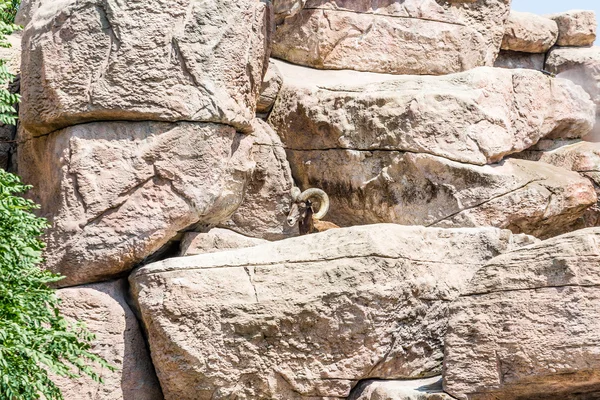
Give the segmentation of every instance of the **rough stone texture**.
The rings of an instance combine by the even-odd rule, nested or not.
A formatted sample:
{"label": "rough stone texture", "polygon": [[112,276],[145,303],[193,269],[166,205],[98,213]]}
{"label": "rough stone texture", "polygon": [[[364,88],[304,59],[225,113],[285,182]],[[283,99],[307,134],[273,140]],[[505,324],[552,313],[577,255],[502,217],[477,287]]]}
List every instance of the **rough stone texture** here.
{"label": "rough stone texture", "polygon": [[544,53],[552,47],[556,42],[558,38],[558,27],[556,22],[550,19],[530,13],[511,11],[508,19],[506,23],[505,32],[501,47],[504,50],[532,53]]}
{"label": "rough stone texture", "polygon": [[492,260],[476,273],[464,295],[451,306],[450,326],[445,341],[444,389],[459,399],[585,399],[596,399],[600,392],[600,322],[600,228],[592,228],[578,231],[502,255]]}
{"label": "rough stone texture", "polygon": [[104,380],[104,384],[97,383],[87,377],[74,380],[62,377],[52,377],[61,390],[65,399],[74,400],[162,400],[163,396],[138,321],[125,300],[127,291],[126,280],[58,290],[58,295],[62,301],[60,308],[63,315],[69,319],[81,320],[96,337],[92,344],[92,350],[118,369],[114,373],[103,369],[100,374]]}
{"label": "rough stone texture", "polygon": [[576,173],[539,162],[509,159],[499,164],[483,166],[464,164],[429,155],[387,151],[318,150],[314,151],[288,151],[294,177],[301,188],[320,187],[330,195],[331,207],[328,219],[340,226],[347,226],[388,222],[410,225],[457,227],[492,226],[509,229],[516,233],[525,233],[543,238],[568,232],[588,207],[596,203],[597,196],[591,183]]}
{"label": "rough stone texture", "polygon": [[515,69],[519,68],[528,69],[540,70],[544,69],[545,54],[524,53],[520,52],[508,51],[502,50],[499,54],[494,64],[494,67],[501,68]]}
{"label": "rough stone texture", "polygon": [[214,228],[205,233],[193,232],[185,233],[180,244],[180,256],[189,256],[230,250],[234,249],[251,247],[266,243],[267,241],[260,239],[247,237],[232,231],[225,229]]}
{"label": "rough stone texture", "polygon": [[31,21],[36,10],[39,6],[40,0],[21,0],[18,11],[15,17],[15,24],[20,25],[24,27]]}
{"label": "rough stone texture", "polygon": [[440,3],[433,0],[380,1],[328,0],[308,0],[304,8],[278,26],[274,37],[273,56],[295,63],[323,69],[342,69],[399,74],[445,74],[462,71],[484,65],[491,66],[497,55],[504,32],[504,24],[509,12],[510,0],[480,0],[468,3]]}
{"label": "rough stone texture", "polygon": [[48,136],[27,138],[19,146],[19,171],[25,182],[34,186],[31,196],[42,206],[40,214],[50,219],[52,226],[47,233],[46,267],[68,277],[59,284],[72,285],[103,280],[125,272],[158,250],[179,232],[197,224],[216,225],[229,219],[240,204],[254,163],[250,161],[251,137],[236,133],[234,128],[216,124],[145,122],[103,122],[79,125],[55,132]]}
{"label": "rough stone texture", "polygon": [[27,130],[38,136],[83,122],[118,120],[197,121],[229,124],[239,130],[250,131],[269,43],[268,2],[253,0],[194,1],[190,0],[150,0],[143,2],[117,2],[110,0],[41,0],[41,4],[24,33],[23,77],[23,102],[21,120]]}
{"label": "rough stone texture", "polygon": [[393,381],[371,380],[361,382],[354,388],[347,400],[452,400],[452,397],[444,393],[442,389],[442,378],[439,376],[425,379],[402,381]]}
{"label": "rough stone texture", "polygon": [[490,257],[519,246],[528,238],[493,229],[465,229],[453,230],[406,227],[393,224],[333,230],[234,251],[171,259],[144,266],[129,277],[133,293],[148,331],[153,361],[167,400],[244,399],[321,399],[346,397],[357,380],[371,378],[402,379],[439,374],[442,358],[442,344],[449,302],[458,296],[476,270]]}
{"label": "rough stone texture", "polygon": [[260,94],[256,109],[257,113],[269,113],[271,110],[283,83],[282,76],[274,62],[270,61],[261,87]]}
{"label": "rough stone texture", "polygon": [[294,184],[289,163],[286,157],[286,153],[278,136],[268,124],[261,120],[255,120],[252,138],[254,142],[251,155],[256,164],[244,196],[244,200],[229,221],[225,222],[220,226],[233,230],[246,236],[255,237],[271,240],[278,240],[298,234],[298,227],[288,227],[286,220],[291,202],[291,196],[290,191]]}
{"label": "rough stone texture", "polygon": [[395,79],[357,72],[317,71],[284,63],[276,63],[284,77],[284,84],[268,121],[282,138],[287,149],[300,151],[348,149],[366,151],[406,151],[432,154],[467,163],[484,164],[499,161],[506,155],[524,150],[543,137],[580,137],[590,132],[594,122],[595,108],[588,95],[579,87],[566,80],[550,78],[536,71],[481,68],[459,74],[441,77],[408,76]]}
{"label": "rough stone texture", "polygon": [[302,9],[306,3],[306,0],[273,0],[273,4],[275,19],[275,23],[278,25],[283,23],[284,19],[293,16],[297,13],[302,10]]}
{"label": "rough stone texture", "polygon": [[584,88],[588,93],[596,105],[596,122],[593,132],[587,139],[594,141],[600,141],[600,47],[596,46],[589,48],[554,48],[548,54],[546,62],[546,69],[562,78],[570,80]]}
{"label": "rough stone texture", "polygon": [[559,32],[557,43],[560,46],[592,46],[596,38],[597,23],[596,16],[594,11],[574,10],[566,12],[546,16],[557,23]]}

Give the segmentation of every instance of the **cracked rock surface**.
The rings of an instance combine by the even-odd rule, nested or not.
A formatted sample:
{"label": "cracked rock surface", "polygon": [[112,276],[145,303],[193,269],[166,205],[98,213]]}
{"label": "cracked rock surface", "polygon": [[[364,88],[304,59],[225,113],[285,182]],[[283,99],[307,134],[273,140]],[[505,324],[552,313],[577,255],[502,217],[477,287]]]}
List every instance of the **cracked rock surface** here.
{"label": "cracked rock surface", "polygon": [[148,332],[153,360],[166,400],[251,399],[292,399],[345,398],[358,380],[371,378],[404,379],[440,373],[447,312],[450,302],[457,298],[477,269],[494,256],[532,242],[532,238],[492,228],[472,229],[439,229],[385,224],[334,230],[233,251],[170,259],[144,266],[129,277],[133,294]]}
{"label": "cracked rock surface", "polygon": [[511,11],[505,27],[505,34],[503,39],[501,49],[519,52],[536,53],[544,53],[552,47],[556,42],[558,38],[558,27],[556,22],[550,19],[530,13]]}
{"label": "cracked rock surface", "polygon": [[465,292],[450,308],[450,325],[445,339],[444,390],[461,400],[570,399],[596,399],[600,390],[600,338],[597,333],[600,328],[600,228],[590,228],[571,233],[501,255],[491,261],[476,273]]}
{"label": "cracked rock surface", "polygon": [[441,2],[433,0],[380,1],[330,0],[307,0],[303,8],[284,20],[277,28],[274,38],[273,56],[295,63],[325,69],[347,69],[398,74],[429,74],[438,75],[462,71],[484,65],[492,65],[501,43],[504,32],[504,23],[508,15],[510,4],[509,0],[483,0],[475,2]]}
{"label": "cracked rock surface", "polygon": [[204,2],[185,0],[118,1],[114,0],[41,0],[24,33],[23,78],[23,100],[20,118],[24,127],[34,135],[42,135],[61,128],[84,122],[110,120],[196,121],[228,124],[242,131],[249,131],[264,70],[270,33],[269,20],[269,3],[257,0],[227,0]]}
{"label": "cracked rock surface", "polygon": [[19,164],[24,182],[34,185],[31,195],[41,206],[40,215],[50,218],[51,226],[47,233],[46,267],[67,277],[60,285],[73,285],[103,280],[125,272],[158,250],[179,232],[195,224],[216,225],[229,219],[243,200],[243,194],[254,165],[250,153],[254,138],[236,132],[234,128],[223,125],[181,122],[177,123],[147,122],[100,122],[74,126],[42,137],[25,138],[19,149]]}

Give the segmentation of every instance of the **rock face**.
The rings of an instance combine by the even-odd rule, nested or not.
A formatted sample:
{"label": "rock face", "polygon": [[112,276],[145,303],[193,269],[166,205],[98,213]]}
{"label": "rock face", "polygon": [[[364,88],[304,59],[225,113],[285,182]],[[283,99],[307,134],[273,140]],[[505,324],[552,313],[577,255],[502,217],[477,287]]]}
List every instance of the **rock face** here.
{"label": "rock face", "polygon": [[91,285],[59,290],[58,295],[62,301],[60,308],[62,314],[69,319],[84,320],[89,330],[95,334],[96,338],[92,344],[92,350],[118,369],[114,373],[106,370],[100,372],[105,384],[96,383],[87,377],[74,380],[61,377],[52,377],[61,390],[65,399],[90,400],[130,400],[134,399],[155,400],[162,400],[163,396],[138,322],[125,300],[126,281],[120,281]]}
{"label": "rock face", "polygon": [[567,80],[553,79],[534,71],[482,68],[459,74],[441,77],[398,77],[394,80],[376,75],[359,73],[342,73],[338,76],[330,71],[320,78],[318,71],[277,63],[284,76],[284,85],[268,121],[282,138],[287,149],[295,151],[344,149],[366,151],[406,151],[433,154],[457,161],[481,165],[501,160],[505,156],[525,149],[544,137],[580,137],[590,132],[594,122],[594,106],[585,92]]}
{"label": "rock face", "polygon": [[521,160],[507,160],[499,164],[480,166],[459,163],[431,155],[381,151],[328,150],[322,151],[289,152],[294,175],[300,187],[320,187],[330,195],[331,207],[328,218],[337,225],[344,226],[390,222],[406,225],[453,227],[493,226],[544,238],[568,232],[588,207],[596,203],[597,197],[591,182],[575,173],[543,163]]}
{"label": "rock face", "polygon": [[596,124],[591,139],[595,141],[600,141],[600,47],[595,46],[590,48],[554,48],[548,54],[546,62],[546,69],[562,78],[570,80],[584,88],[596,104]]}
{"label": "rock face", "polygon": [[257,0],[228,0],[213,2],[150,0],[143,8],[137,3],[102,0],[42,0],[24,34],[23,79],[23,103],[20,122],[34,135],[43,135],[61,128],[84,122],[114,120],[199,121],[228,124],[242,131],[250,131],[268,47],[268,3]]}
{"label": "rock face", "polygon": [[442,339],[446,329],[446,313],[450,301],[458,297],[472,275],[487,259],[521,245],[528,238],[489,228],[448,230],[392,225],[379,225],[334,230],[235,251],[171,259],[142,267],[130,277],[133,293],[148,331],[153,360],[166,399],[194,400],[239,398],[292,400],[296,399],[346,397],[357,380],[370,378],[403,379],[439,373],[442,359]]}
{"label": "rock face", "polygon": [[491,66],[497,54],[504,32],[504,22],[508,15],[510,2],[505,0],[481,0],[473,2],[437,2],[433,0],[408,0],[401,2],[394,1],[308,0],[303,9],[286,19],[276,30],[273,46],[274,56],[294,63],[324,69],[346,69],[397,74],[445,74],[462,71],[484,65]]}
{"label": "rock face", "polygon": [[283,83],[281,74],[274,62],[269,62],[269,65],[261,86],[260,95],[257,105],[257,113],[265,114],[270,112],[271,110]]}
{"label": "rock face", "polygon": [[19,164],[24,181],[34,186],[32,194],[35,201],[42,204],[41,215],[49,218],[52,224],[47,234],[46,267],[68,277],[59,284],[72,285],[103,280],[125,272],[158,250],[180,231],[197,224],[216,225],[230,218],[242,201],[244,191],[254,164],[250,159],[252,137],[236,133],[234,128],[216,124],[143,122],[104,122],[78,125],[42,137],[30,138],[19,146]]}
{"label": "rock face", "polygon": [[591,46],[594,42],[596,38],[597,23],[594,11],[573,10],[566,12],[547,16],[557,23],[559,31],[557,45],[562,46]]}
{"label": "rock face", "polygon": [[286,220],[291,201],[290,189],[294,186],[291,172],[281,140],[269,125],[259,119],[254,122],[255,129],[252,138],[254,142],[251,154],[251,158],[256,164],[244,195],[244,200],[228,222],[224,222],[222,226],[247,236],[261,238],[269,240],[277,240],[297,235],[298,230],[287,225]]}
{"label": "rock face", "polygon": [[306,0],[274,0],[273,2],[275,21],[277,25],[283,23],[284,19],[293,16],[302,10],[302,9],[306,3]]}
{"label": "rock face", "polygon": [[191,232],[184,235],[180,245],[180,256],[189,256],[230,250],[235,249],[251,247],[266,243],[267,241],[260,239],[247,237],[229,230],[223,229],[215,228],[205,233],[201,233]]}
{"label": "rock face", "polygon": [[501,68],[515,69],[519,68],[539,70],[544,69],[545,58],[545,54],[526,53],[510,51],[500,51],[499,55],[494,64],[494,67]]}
{"label": "rock face", "polygon": [[505,27],[505,33],[501,47],[504,50],[532,53],[544,53],[552,47],[557,42],[558,36],[558,27],[556,22],[548,18],[529,13],[511,11]]}
{"label": "rock face", "polygon": [[402,381],[393,381],[371,380],[361,382],[354,388],[347,400],[453,400],[450,396],[444,393],[442,389],[442,378],[439,376],[425,379]]}
{"label": "rock face", "polygon": [[600,228],[582,230],[498,256],[477,272],[464,295],[451,306],[450,326],[446,337],[444,387],[446,391],[459,399],[500,399],[595,398],[600,390],[600,339],[596,333],[600,328],[600,247]]}

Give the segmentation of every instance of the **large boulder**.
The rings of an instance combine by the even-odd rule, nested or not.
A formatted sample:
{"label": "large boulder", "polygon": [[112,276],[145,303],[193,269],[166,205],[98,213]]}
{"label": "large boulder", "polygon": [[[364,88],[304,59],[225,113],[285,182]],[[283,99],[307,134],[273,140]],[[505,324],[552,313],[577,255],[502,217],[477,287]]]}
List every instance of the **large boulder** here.
{"label": "large boulder", "polygon": [[539,162],[510,159],[498,164],[479,166],[461,163],[430,155],[387,151],[317,150],[313,151],[289,151],[289,158],[295,178],[301,188],[320,187],[329,194],[331,206],[328,218],[339,226],[346,226],[390,222],[406,225],[418,225],[448,227],[465,227],[492,226],[509,229],[516,233],[525,233],[544,238],[570,231],[586,209],[596,203],[597,197],[593,185],[579,174]]}
{"label": "large boulder", "polygon": [[570,48],[566,47],[562,48],[558,47],[551,50],[548,54],[546,61],[546,69],[562,78],[570,80],[584,88],[596,104],[596,122],[593,133],[590,137],[591,140],[600,141],[600,47],[595,46],[588,48]]}
{"label": "large boulder", "polygon": [[457,161],[481,165],[498,161],[506,155],[524,150],[543,137],[580,137],[590,132],[594,123],[595,108],[588,95],[579,87],[566,80],[550,78],[537,71],[482,68],[454,75],[439,77],[404,76],[393,79],[389,76],[349,71],[318,71],[278,62],[277,65],[284,76],[284,84],[268,121],[281,137],[287,149],[291,151],[335,150],[342,149],[361,151],[405,151],[432,154]]}
{"label": "large boulder", "polygon": [[449,329],[445,339],[444,378],[444,389],[458,399],[492,399],[505,400],[528,399],[595,399],[600,391],[600,312],[600,228],[589,228],[501,255],[491,261],[476,273],[467,290],[451,307]]}
{"label": "large boulder", "polygon": [[33,135],[41,135],[83,122],[115,120],[194,121],[229,124],[239,130],[249,131],[255,111],[256,101],[265,66],[270,32],[268,2],[257,0],[194,1],[190,0],[147,0],[142,8],[138,2],[118,2],[106,0],[42,0],[24,34],[23,47],[27,49],[23,56],[23,105],[21,111],[21,122]]}
{"label": "large boulder", "polygon": [[167,400],[212,400],[234,398],[288,400],[347,397],[358,380],[370,378],[403,379],[440,374],[447,312],[450,302],[457,298],[475,271],[491,257],[531,241],[528,237],[494,229],[461,229],[451,230],[393,225],[379,225],[335,230],[233,251],[170,259],[144,266],[129,277],[133,294],[148,332],[153,361]]}
{"label": "large boulder", "polygon": [[597,24],[596,16],[594,11],[578,10],[572,10],[562,13],[548,15],[547,17],[555,21],[558,25],[559,33],[557,43],[560,46],[591,46],[594,42],[596,38]]}
{"label": "large boulder", "polygon": [[443,392],[442,387],[442,377],[437,377],[414,380],[405,380],[401,381],[387,380],[369,380],[361,382],[355,387],[347,400],[453,400],[450,396]]}
{"label": "large boulder", "polygon": [[256,120],[254,124],[253,145],[251,152],[251,157],[256,164],[246,189],[243,202],[229,220],[220,225],[247,236],[271,240],[278,240],[298,234],[298,229],[288,226],[286,219],[292,201],[290,192],[294,184],[289,163],[286,157],[286,153],[279,137],[268,124],[261,120]]}
{"label": "large boulder", "polygon": [[445,74],[462,71],[484,65],[491,66],[498,52],[504,32],[504,24],[509,12],[510,0],[485,0],[438,3],[434,0],[378,1],[330,0],[308,0],[301,10],[296,10],[278,26],[274,37],[273,56],[295,63],[323,69],[347,69],[398,74]]}
{"label": "large boulder", "polygon": [[51,226],[47,233],[46,267],[67,277],[60,285],[73,285],[99,281],[121,274],[157,251],[179,232],[200,224],[213,226],[228,220],[240,204],[254,164],[251,160],[252,137],[237,133],[234,128],[223,125],[199,123],[129,122],[101,122],[73,126],[42,137],[24,138],[19,146],[19,171],[25,182],[34,186],[32,196],[41,206],[40,215],[50,218]]}
{"label": "large boulder", "polygon": [[66,377],[52,376],[53,380],[61,390],[64,399],[81,400],[143,400],[162,400],[163,397],[140,326],[134,314],[126,302],[127,284],[125,280],[82,286],[59,290],[57,294],[61,300],[60,311],[68,319],[82,321],[95,336],[91,350],[117,368],[114,372],[107,370],[98,371],[105,383],[98,383],[87,377],[74,380]]}
{"label": "large boulder", "polygon": [[556,42],[558,38],[558,27],[556,22],[548,18],[529,13],[511,11],[505,27],[505,33],[501,47],[504,50],[532,53],[544,53],[552,47]]}
{"label": "large boulder", "polygon": [[501,50],[494,64],[494,67],[501,68],[515,69],[519,68],[526,69],[543,70],[546,56],[545,54],[535,53],[527,53],[511,51]]}

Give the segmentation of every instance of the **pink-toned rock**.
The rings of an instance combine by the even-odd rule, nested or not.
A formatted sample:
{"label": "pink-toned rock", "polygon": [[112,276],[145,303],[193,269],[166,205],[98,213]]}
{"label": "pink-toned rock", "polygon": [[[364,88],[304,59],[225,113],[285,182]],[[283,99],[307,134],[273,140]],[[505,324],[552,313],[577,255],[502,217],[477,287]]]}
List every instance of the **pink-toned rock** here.
{"label": "pink-toned rock", "polygon": [[547,17],[555,21],[558,25],[559,33],[557,45],[562,46],[591,46],[594,42],[596,38],[597,23],[596,16],[594,11],[576,10],[572,10],[562,13],[548,15]]}
{"label": "pink-toned rock", "polygon": [[251,0],[194,1],[190,0],[147,0],[143,3],[102,0],[42,0],[24,32],[23,45],[27,50],[23,56],[23,101],[20,116],[24,127],[34,135],[43,135],[58,129],[86,122],[113,120],[213,122],[227,124],[244,131],[250,131],[269,47],[270,27],[269,22],[270,2]]}
{"label": "pink-toned rock", "polygon": [[238,233],[225,229],[214,228],[207,232],[193,232],[185,233],[180,244],[180,251],[179,256],[190,256],[202,254],[211,253],[249,247],[253,247],[268,242],[264,240],[245,236]]}
{"label": "pink-toned rock", "polygon": [[162,400],[163,396],[141,329],[135,316],[125,300],[127,289],[126,280],[58,290],[58,295],[61,300],[60,311],[68,319],[81,320],[96,337],[92,344],[92,351],[102,357],[118,369],[114,372],[104,370],[99,373],[105,383],[98,383],[86,377],[75,380],[56,376],[52,378],[62,392],[64,399],[75,400]]}
{"label": "pink-toned rock", "polygon": [[304,8],[285,20],[276,30],[273,46],[273,56],[294,63],[324,69],[342,69],[399,74],[445,74],[462,71],[484,65],[492,65],[498,52],[504,31],[504,23],[509,13],[509,0],[495,0],[439,4],[434,0],[381,1],[325,0],[308,0]]}
{"label": "pink-toned rock", "polygon": [[600,318],[600,227],[578,231],[500,255],[478,270],[464,294],[450,306],[450,324],[445,340],[444,375],[444,390],[460,400],[572,399],[595,399],[600,391]]}
{"label": "pink-toned rock", "polygon": [[121,275],[161,248],[182,231],[198,224],[213,226],[228,220],[240,205],[254,165],[251,159],[252,137],[236,133],[234,128],[223,125],[198,123],[128,122],[101,122],[73,126],[42,137],[23,137],[19,149],[19,172],[25,182],[34,186],[31,195],[42,207],[39,214],[50,219],[51,226],[47,232],[46,268],[68,277],[59,284],[70,285],[90,283]]}
{"label": "pink-toned rock", "polygon": [[505,27],[505,32],[501,48],[507,50],[519,52],[536,53],[544,53],[554,45],[558,38],[558,27],[556,22],[550,19],[530,13],[526,13],[511,11]]}
{"label": "pink-toned rock", "polygon": [[263,80],[261,87],[259,99],[257,103],[257,107],[256,112],[260,114],[266,114],[270,112],[281,88],[283,81],[283,79],[275,63],[271,61],[269,64],[268,68]]}

